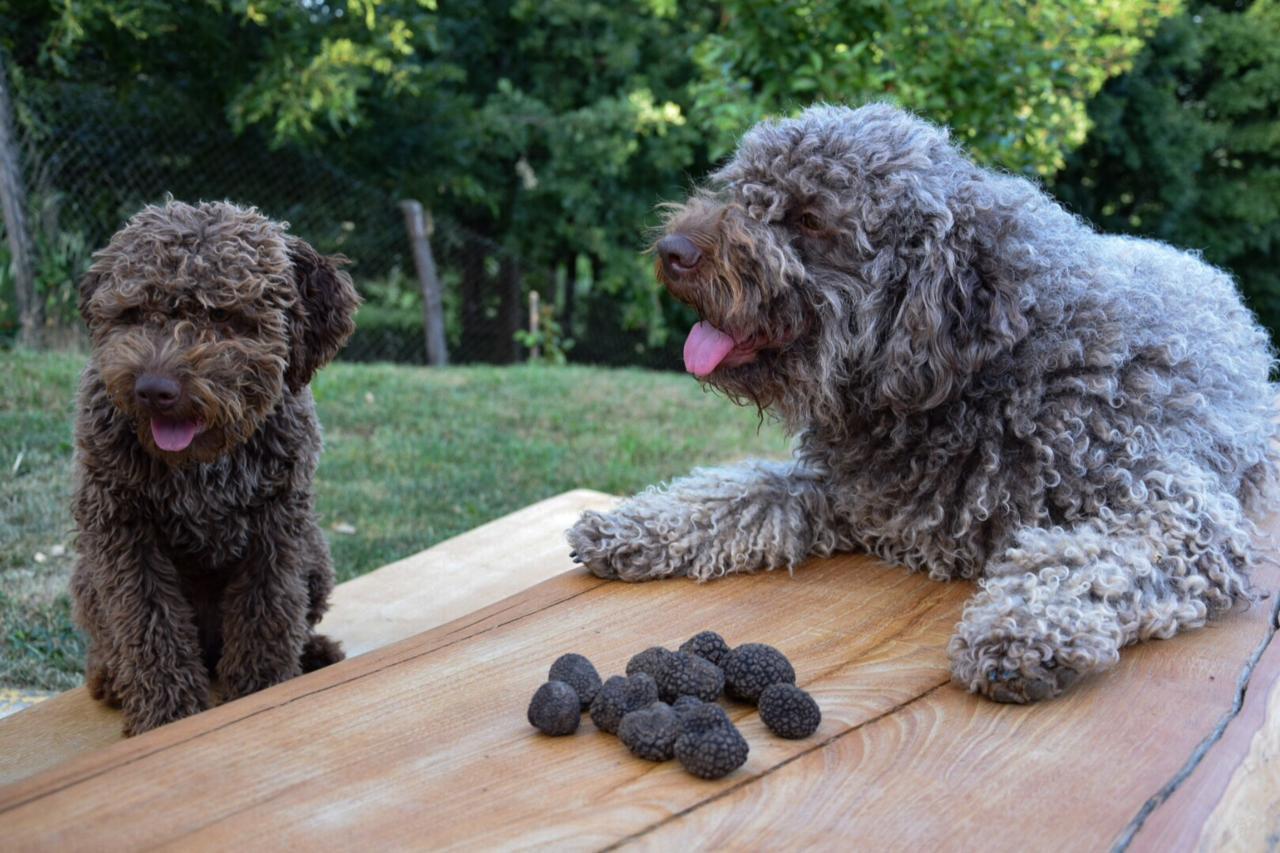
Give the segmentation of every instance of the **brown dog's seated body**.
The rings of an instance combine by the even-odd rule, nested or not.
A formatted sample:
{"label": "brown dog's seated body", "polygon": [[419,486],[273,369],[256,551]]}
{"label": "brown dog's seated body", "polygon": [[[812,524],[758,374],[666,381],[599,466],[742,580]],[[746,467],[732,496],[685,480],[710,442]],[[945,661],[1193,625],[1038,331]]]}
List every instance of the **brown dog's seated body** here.
{"label": "brown dog's seated body", "polygon": [[334,357],[353,330],[358,297],[339,265],[254,210],[223,203],[170,203],[143,209],[98,253],[81,286],[79,307],[92,337],[92,355],[79,390],[74,512],[79,534],[79,559],[71,585],[77,621],[89,636],[86,682],[94,697],[122,707],[126,734],[136,734],[208,708],[214,676],[223,700],[237,698],[343,658],[340,646],[312,630],[326,609],[334,578],[328,547],[314,517],[312,484],[322,442],[308,383],[316,371]]}

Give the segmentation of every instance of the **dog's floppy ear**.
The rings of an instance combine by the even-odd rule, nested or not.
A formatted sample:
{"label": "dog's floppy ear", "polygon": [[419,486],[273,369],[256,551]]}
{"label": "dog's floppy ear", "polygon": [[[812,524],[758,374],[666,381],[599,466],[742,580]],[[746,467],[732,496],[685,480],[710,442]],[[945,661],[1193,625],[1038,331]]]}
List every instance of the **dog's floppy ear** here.
{"label": "dog's floppy ear", "polygon": [[882,354],[880,396],[898,411],[924,411],[950,400],[972,376],[999,355],[1007,352],[1027,333],[1028,323],[1019,300],[1017,275],[1001,274],[1001,265],[990,254],[997,244],[1003,212],[988,198],[975,201],[971,192],[987,195],[980,186],[960,187],[948,200],[931,197],[925,200],[921,227],[899,249],[906,272],[903,290]]}
{"label": "dog's floppy ear", "polygon": [[286,374],[289,387],[296,393],[306,386],[318,370],[333,359],[355,329],[354,315],[360,301],[349,275],[340,269],[347,259],[341,256],[322,256],[310,245],[298,237],[287,237],[287,245],[299,298],[294,305],[289,363]]}
{"label": "dog's floppy ear", "polygon": [[78,292],[77,308],[83,320],[88,324],[90,320],[88,310],[91,299],[101,283],[102,275],[91,267],[82,277],[79,283]]}

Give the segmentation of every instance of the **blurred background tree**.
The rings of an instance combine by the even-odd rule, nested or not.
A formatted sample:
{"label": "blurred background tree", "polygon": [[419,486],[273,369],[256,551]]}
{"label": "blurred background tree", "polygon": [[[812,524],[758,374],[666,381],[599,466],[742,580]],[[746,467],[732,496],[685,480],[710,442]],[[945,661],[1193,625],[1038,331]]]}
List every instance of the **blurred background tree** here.
{"label": "blurred background tree", "polygon": [[[69,321],[72,285],[89,252],[135,208],[166,190],[180,197],[221,196],[258,204],[325,248],[345,251],[369,300],[361,331],[383,324],[412,336],[420,316],[394,200],[413,196],[435,213],[451,343],[479,360],[513,361],[525,296],[535,289],[556,312],[573,360],[675,367],[688,313],[657,288],[644,253],[659,201],[682,197],[761,117],[788,114],[816,100],[856,103],[886,98],[940,121],[982,162],[1037,177],[1078,211],[1106,228],[1151,234],[1192,247],[1237,273],[1268,322],[1280,323],[1280,281],[1276,281],[1277,2],[1181,4],[1173,0],[1069,0],[1040,4],[995,4],[979,0],[731,0],[681,3],[676,0],[485,0],[437,7],[435,0],[0,0],[0,45],[17,93],[19,126],[27,133],[41,281],[52,317]],[[11,297],[0,271],[0,302]]]}
{"label": "blurred background tree", "polygon": [[1184,13],[1163,21],[1129,73],[1109,82],[1088,108],[1093,127],[1085,144],[1069,157],[1067,167],[1055,177],[1052,189],[1068,206],[1105,230],[1151,236],[1179,246],[1201,250],[1209,261],[1235,273],[1251,304],[1275,337],[1280,327],[1280,2],[1253,2],[1192,2]]}
{"label": "blurred background tree", "polygon": [[700,79],[694,86],[695,104],[711,118],[717,156],[729,153],[742,129],[767,115],[791,111],[814,100],[857,102],[884,97],[951,128],[959,140],[984,163],[1030,173],[1051,174],[1062,165],[1065,153],[1086,138],[1086,103],[1107,79],[1126,70],[1159,19],[1178,9],[1171,0],[1098,0],[1045,3],[995,3],[958,0],[860,0],[836,3],[775,3],[768,0],[731,0],[722,4],[724,24],[699,46]]}

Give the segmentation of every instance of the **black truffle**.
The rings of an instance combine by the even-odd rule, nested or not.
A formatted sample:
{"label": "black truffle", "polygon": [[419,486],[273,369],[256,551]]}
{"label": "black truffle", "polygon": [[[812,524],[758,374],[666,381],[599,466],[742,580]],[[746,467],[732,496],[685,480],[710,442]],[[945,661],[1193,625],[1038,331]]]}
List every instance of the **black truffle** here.
{"label": "black truffle", "polygon": [[678,696],[671,706],[678,718],[682,721],[689,712],[706,703],[694,696],[688,695]]}
{"label": "black truffle", "polygon": [[698,656],[707,660],[719,667],[723,668],[730,649],[724,639],[716,632],[708,630],[699,633],[685,642],[679,647],[679,651]]}
{"label": "black truffle", "polygon": [[560,681],[552,680],[544,684],[535,692],[528,709],[527,716],[530,723],[544,733],[550,735],[571,735],[578,727],[581,715],[580,701],[577,693],[570,685]]}
{"label": "black truffle", "polygon": [[815,700],[805,691],[791,684],[777,683],[765,688],[759,696],[758,708],[761,719],[772,732],[780,737],[792,739],[806,738],[814,733],[821,721],[821,712]]}
{"label": "black truffle", "polygon": [[665,761],[674,757],[674,744],[680,732],[680,725],[676,714],[668,704],[661,702],[656,702],[646,707],[626,713],[618,727],[617,734],[622,743],[636,756],[653,761]]}
{"label": "black truffle", "polygon": [[698,777],[706,779],[716,779],[728,774],[745,763],[749,750],[747,742],[718,705],[705,703],[701,706],[690,710],[681,722],[681,732],[675,743],[674,754],[687,771]]}
{"label": "black truffle", "polygon": [[647,673],[657,682],[670,661],[674,653],[665,648],[656,646],[648,648],[632,657],[626,665],[625,671],[628,676],[641,672]]}
{"label": "black truffle", "polygon": [[638,672],[630,676],[613,676],[606,681],[598,692],[590,707],[591,719],[600,730],[610,733],[616,733],[622,718],[628,713],[649,705],[658,700],[658,692],[655,682],[647,673]]}
{"label": "black truffle", "polygon": [[549,680],[566,682],[578,693],[581,710],[587,709],[600,689],[602,682],[596,669],[586,657],[575,653],[568,653],[558,658],[550,667]]}
{"label": "black truffle", "polygon": [[682,703],[678,701],[672,708],[680,720],[681,733],[701,734],[716,728],[733,727],[733,723],[724,709],[719,704],[699,702],[681,707]]}
{"label": "black truffle", "polygon": [[680,708],[676,707],[672,708],[680,719],[680,734],[684,734],[688,731],[693,734],[698,734],[715,729],[721,729],[725,726],[732,727],[733,721],[729,719],[724,709],[713,702],[699,702],[695,706]]}
{"label": "black truffle", "polygon": [[764,688],[776,683],[795,684],[795,671],[785,656],[773,646],[757,643],[749,643],[737,647],[730,652],[724,667],[727,693],[734,698],[755,704]]}
{"label": "black truffle", "polygon": [[680,696],[690,695],[707,702],[712,702],[720,695],[724,688],[725,679],[724,674],[716,665],[701,657],[683,652],[678,652],[670,655],[656,680],[662,701],[673,702]]}

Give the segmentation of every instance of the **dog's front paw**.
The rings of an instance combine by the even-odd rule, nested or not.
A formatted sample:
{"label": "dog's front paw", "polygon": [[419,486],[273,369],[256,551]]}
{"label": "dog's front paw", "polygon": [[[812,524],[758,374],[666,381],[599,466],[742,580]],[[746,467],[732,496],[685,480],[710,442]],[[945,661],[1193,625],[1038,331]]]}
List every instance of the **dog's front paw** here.
{"label": "dog's front paw", "polygon": [[978,692],[997,702],[1017,704],[1027,704],[1058,696],[1076,682],[1080,675],[1078,671],[1058,664],[1052,657],[1033,667],[1016,670],[992,670],[987,673],[986,680],[980,683]]}
{"label": "dog's front paw", "polygon": [[304,644],[300,662],[303,673],[309,673],[331,665],[345,659],[345,653],[340,642],[319,634],[311,634]]}
{"label": "dog's front paw", "polygon": [[105,662],[99,661],[91,654],[86,669],[85,685],[90,695],[94,700],[101,701],[109,707],[117,709],[121,707],[121,700],[114,686],[114,681],[109,667]]}
{"label": "dog's front paw", "polygon": [[603,513],[588,511],[565,533],[572,550],[571,557],[600,578],[640,581],[686,573],[686,567],[674,560],[665,541],[636,520],[629,517],[623,512]]}
{"label": "dog's front paw", "polygon": [[1073,685],[1083,673],[1081,669],[1063,662],[1042,644],[1029,644],[1020,640],[994,638],[971,644],[957,636],[952,642],[951,649],[953,680],[971,691],[1001,703],[1027,704],[1056,697]]}
{"label": "dog's front paw", "polygon": [[263,653],[258,656],[239,660],[227,654],[220,660],[217,668],[219,691],[223,701],[232,701],[268,688],[302,674],[304,655],[300,650],[288,656],[280,655],[273,656]]}
{"label": "dog's front paw", "polygon": [[131,737],[190,716],[205,710],[210,706],[207,680],[180,678],[165,689],[154,689],[146,691],[144,695],[126,693],[122,696],[124,716],[124,736]]}

